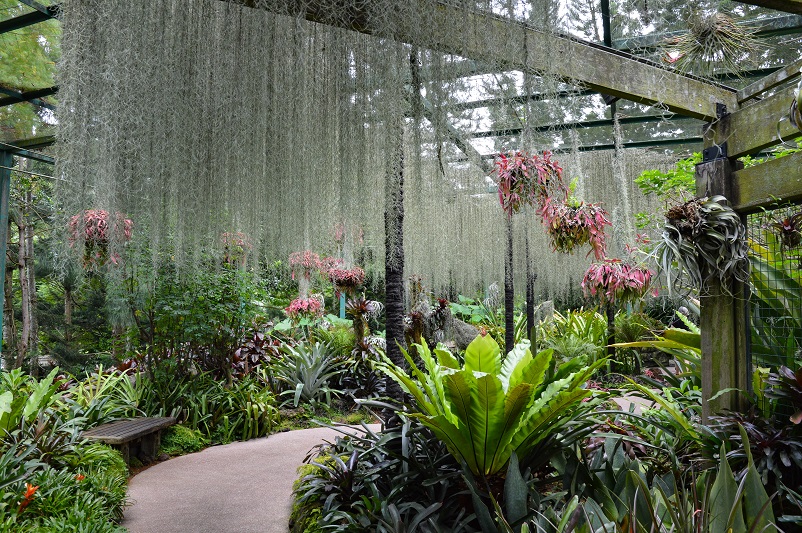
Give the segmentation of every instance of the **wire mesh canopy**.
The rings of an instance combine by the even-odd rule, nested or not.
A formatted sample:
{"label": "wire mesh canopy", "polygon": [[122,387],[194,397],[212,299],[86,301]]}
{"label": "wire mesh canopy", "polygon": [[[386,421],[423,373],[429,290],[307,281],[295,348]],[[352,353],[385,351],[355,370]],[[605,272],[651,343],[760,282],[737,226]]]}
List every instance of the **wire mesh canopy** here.
{"label": "wire mesh canopy", "polygon": [[[661,151],[626,148],[641,141],[670,143],[698,129],[699,121],[673,116],[676,103],[659,99],[660,85],[679,79],[666,65],[673,45],[651,40],[645,34],[675,31],[687,20],[689,9],[664,0],[624,2],[610,32],[601,31],[592,1],[386,0],[248,0],[244,5],[216,0],[65,0],[62,5],[63,49],[59,72],[58,171],[64,227],[75,213],[94,208],[121,214],[135,223],[126,261],[150,268],[165,259],[191,270],[211,251],[226,246],[225,235],[239,233],[249,242],[249,260],[284,259],[293,251],[310,248],[323,253],[343,253],[373,272],[383,269],[385,191],[404,175],[406,271],[423,277],[427,285],[472,292],[503,276],[504,220],[489,174],[493,154],[508,150],[555,150],[568,179],[578,178],[578,194],[588,201],[602,202],[612,214],[616,232],[610,249],[615,254],[634,238],[633,213],[657,208],[633,189],[632,178],[646,168],[667,168],[674,159]],[[591,64],[574,49],[575,38],[610,41],[639,54],[631,60],[654,78],[639,80],[622,72],[621,84],[650,86],[652,92],[636,98],[645,105],[620,102],[616,121],[595,85],[571,80],[571,73],[610,69],[608,64]],[[533,212],[514,217],[515,232],[531,237],[538,282],[546,293],[576,286],[589,259],[552,254]],[[775,35],[770,43],[739,51],[738,63],[754,69],[781,65],[800,50]],[[761,22],[778,14],[733,3],[694,2],[694,12],[703,17],[730,6],[728,13]],[[602,143],[616,147],[614,152],[590,152],[585,148]],[[721,60],[716,51],[708,51],[707,65]],[[702,72],[712,79],[723,74],[712,67]],[[703,83],[695,76],[685,76],[682,83]],[[686,60],[687,70],[700,67]]]}

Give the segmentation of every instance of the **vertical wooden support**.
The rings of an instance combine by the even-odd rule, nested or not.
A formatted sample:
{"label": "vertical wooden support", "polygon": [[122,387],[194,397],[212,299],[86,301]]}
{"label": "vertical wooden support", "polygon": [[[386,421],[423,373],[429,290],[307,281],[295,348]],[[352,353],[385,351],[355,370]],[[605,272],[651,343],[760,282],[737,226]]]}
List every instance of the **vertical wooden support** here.
{"label": "vertical wooden support", "polygon": [[340,293],[339,300],[339,318],[344,319],[345,319],[346,315],[346,299],[344,291],[343,293]]}
{"label": "vertical wooden support", "polygon": [[11,152],[0,149],[0,271],[3,281],[0,285],[0,321],[0,356],[2,356],[4,301],[5,291],[4,291],[6,260],[6,254],[8,238],[9,214],[9,197],[10,193],[11,169],[13,162],[13,156]]}
{"label": "vertical wooden support", "polygon": [[[743,404],[744,398],[737,391],[721,392],[730,389],[747,390],[749,385],[747,362],[747,334],[748,320],[745,296],[745,288],[742,283],[735,283],[727,289],[735,296],[728,295],[716,280],[709,283],[709,291],[701,296],[701,314],[700,318],[702,361],[703,424],[712,415],[719,414],[723,409],[738,410]],[[697,196],[722,195],[726,197],[731,197],[731,177],[734,170],[732,163],[725,157],[696,165]]]}

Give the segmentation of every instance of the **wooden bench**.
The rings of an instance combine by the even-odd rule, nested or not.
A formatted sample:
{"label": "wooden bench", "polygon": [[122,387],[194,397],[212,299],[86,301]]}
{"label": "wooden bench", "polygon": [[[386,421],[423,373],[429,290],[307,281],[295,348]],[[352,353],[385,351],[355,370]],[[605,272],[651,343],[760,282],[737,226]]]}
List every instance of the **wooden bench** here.
{"label": "wooden bench", "polygon": [[146,464],[154,461],[160,445],[160,434],[161,430],[175,424],[177,420],[173,417],[141,417],[128,420],[121,420],[101,425],[84,432],[82,436],[86,439],[100,441],[116,448],[121,452],[125,460],[126,464],[130,464],[130,457],[135,457]]}

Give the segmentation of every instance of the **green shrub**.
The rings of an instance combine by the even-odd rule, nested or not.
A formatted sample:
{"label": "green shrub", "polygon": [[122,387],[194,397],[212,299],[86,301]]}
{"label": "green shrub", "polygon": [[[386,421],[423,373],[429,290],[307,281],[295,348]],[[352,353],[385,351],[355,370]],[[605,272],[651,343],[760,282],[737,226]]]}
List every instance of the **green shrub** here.
{"label": "green shrub", "polygon": [[205,448],[208,444],[208,440],[204,438],[200,431],[192,429],[183,425],[176,425],[167,429],[162,435],[160,451],[171,456],[178,456],[196,452]]}

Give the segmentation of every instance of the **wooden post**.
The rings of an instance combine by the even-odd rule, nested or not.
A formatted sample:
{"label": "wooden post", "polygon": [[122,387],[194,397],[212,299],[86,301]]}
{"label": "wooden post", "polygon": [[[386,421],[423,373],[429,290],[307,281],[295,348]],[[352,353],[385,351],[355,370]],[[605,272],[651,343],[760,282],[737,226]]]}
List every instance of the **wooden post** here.
{"label": "wooden post", "polygon": [[[747,362],[747,334],[748,320],[745,284],[735,282],[729,289],[733,296],[726,294],[716,279],[710,282],[707,294],[701,295],[701,315],[700,319],[702,358],[702,372],[703,424],[712,415],[719,414],[723,409],[737,410],[743,405],[744,397],[736,391],[720,392],[729,389],[747,390],[749,385]],[[734,170],[732,163],[725,157],[696,165],[697,196],[721,195],[731,197],[732,174]]]}
{"label": "wooden post", "polygon": [[[4,284],[6,278],[5,273],[7,249],[8,233],[10,183],[11,177],[11,169],[13,161],[13,156],[10,151],[0,150],[0,270]],[[3,316],[5,291],[3,289],[0,293],[0,320],[0,358],[2,355],[3,327]]]}

